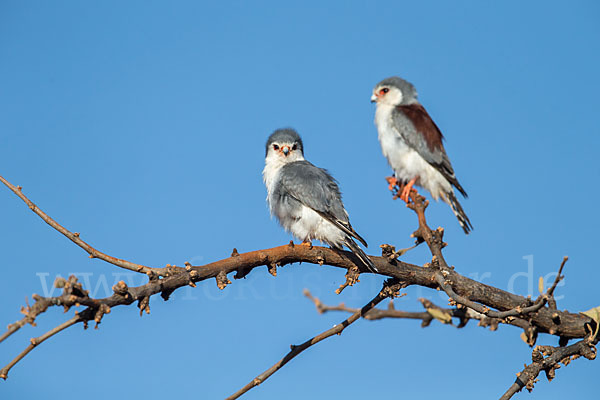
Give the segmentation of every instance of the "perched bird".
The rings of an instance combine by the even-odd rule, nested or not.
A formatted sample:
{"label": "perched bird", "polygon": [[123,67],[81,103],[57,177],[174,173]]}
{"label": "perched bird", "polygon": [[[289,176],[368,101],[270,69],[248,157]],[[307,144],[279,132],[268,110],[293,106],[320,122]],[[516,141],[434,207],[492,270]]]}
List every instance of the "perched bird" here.
{"label": "perched bird", "polygon": [[279,129],[269,136],[266,145],[266,155],[263,177],[268,193],[267,199],[271,214],[276,216],[282,226],[305,244],[310,244],[311,240],[316,239],[336,249],[340,249],[345,245],[357,256],[369,271],[378,272],[373,263],[356,243],[354,238],[367,247],[366,241],[350,226],[348,214],[343,205],[339,188],[333,177],[325,170],[317,167],[304,159],[303,143],[297,132],[292,129]]}
{"label": "perched bird", "polygon": [[412,84],[398,77],[391,77],[379,82],[375,87],[370,101],[377,103],[375,119],[382,151],[394,171],[394,178],[387,178],[391,188],[397,184],[401,187],[400,198],[408,203],[410,193],[415,184],[428,190],[434,199],[442,198],[452,209],[465,233],[468,234],[472,229],[472,225],[454,193],[453,186],[467,199],[467,194],[458,181],[443,145],[443,134],[417,99],[417,91]]}

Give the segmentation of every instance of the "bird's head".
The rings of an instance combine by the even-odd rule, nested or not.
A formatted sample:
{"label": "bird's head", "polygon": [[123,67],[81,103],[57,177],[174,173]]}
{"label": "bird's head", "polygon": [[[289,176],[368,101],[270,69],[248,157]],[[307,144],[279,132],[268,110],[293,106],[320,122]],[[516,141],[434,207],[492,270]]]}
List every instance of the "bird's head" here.
{"label": "bird's head", "polygon": [[378,105],[383,104],[393,106],[414,104],[418,102],[416,89],[412,84],[399,77],[390,77],[378,83],[375,87],[371,98],[371,102],[376,102]]}
{"label": "bird's head", "polygon": [[283,129],[279,129],[272,133],[269,137],[266,144],[266,161],[275,160],[279,162],[286,163],[302,160],[304,159],[303,152],[303,145],[302,140],[296,131],[290,128]]}

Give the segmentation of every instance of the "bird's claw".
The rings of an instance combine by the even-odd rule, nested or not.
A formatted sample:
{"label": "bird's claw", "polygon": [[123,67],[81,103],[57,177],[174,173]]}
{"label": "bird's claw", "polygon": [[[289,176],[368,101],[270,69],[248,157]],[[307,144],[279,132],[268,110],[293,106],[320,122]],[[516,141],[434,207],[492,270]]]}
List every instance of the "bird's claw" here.
{"label": "bird's claw", "polygon": [[404,201],[408,204],[410,201],[410,196],[411,192],[419,193],[413,187],[417,181],[418,177],[412,179],[406,184],[402,184],[402,182],[398,180],[394,177],[387,177],[385,178],[389,185],[388,190],[392,191],[394,200],[399,198]]}
{"label": "bird's claw", "polygon": [[407,184],[403,186],[399,198],[404,201],[408,204],[410,200],[410,196],[411,192],[419,193],[413,187],[417,180],[417,178],[412,178]]}
{"label": "bird's claw", "polygon": [[395,177],[390,176],[385,178],[388,183],[389,184],[388,189],[393,192],[396,190],[395,187],[395,186],[399,186],[399,183]]}
{"label": "bird's claw", "polygon": [[310,249],[312,249],[313,245],[312,247],[312,242],[309,240],[304,240],[300,245],[308,247]]}
{"label": "bird's claw", "polygon": [[404,186],[400,195],[399,198],[407,203],[411,202],[410,201],[410,193],[413,192],[418,193],[417,190],[412,187],[410,187],[407,185],[405,186]]}

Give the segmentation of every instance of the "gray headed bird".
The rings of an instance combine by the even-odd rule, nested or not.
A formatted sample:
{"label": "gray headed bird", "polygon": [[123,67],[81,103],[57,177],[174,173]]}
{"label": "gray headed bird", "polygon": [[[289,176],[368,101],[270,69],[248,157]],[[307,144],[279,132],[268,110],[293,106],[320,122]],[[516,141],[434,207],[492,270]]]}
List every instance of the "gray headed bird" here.
{"label": "gray headed bird", "polygon": [[415,184],[428,190],[434,199],[442,198],[452,209],[465,233],[472,231],[472,225],[454,193],[453,186],[466,198],[467,194],[458,181],[443,145],[443,134],[417,99],[417,92],[412,84],[398,77],[392,77],[379,82],[375,87],[370,101],[377,103],[375,122],[382,151],[394,171],[394,178],[387,178],[391,188],[397,184],[401,189],[400,198],[408,203],[410,192]]}
{"label": "gray headed bird", "polygon": [[343,205],[339,188],[333,177],[325,170],[317,167],[304,159],[302,139],[294,129],[279,129],[269,136],[266,145],[266,155],[263,176],[268,194],[267,199],[272,216],[276,216],[282,226],[300,240],[308,244],[315,239],[325,243],[337,250],[346,245],[370,272],[378,272],[373,263],[356,243],[354,238],[367,247],[366,241],[350,226],[348,214]]}

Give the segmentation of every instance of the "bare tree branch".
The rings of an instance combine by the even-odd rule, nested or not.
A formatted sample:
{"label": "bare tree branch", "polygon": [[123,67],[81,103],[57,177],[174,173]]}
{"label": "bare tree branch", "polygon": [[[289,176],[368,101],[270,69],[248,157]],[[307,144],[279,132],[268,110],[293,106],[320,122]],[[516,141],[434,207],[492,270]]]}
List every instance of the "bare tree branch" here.
{"label": "bare tree branch", "polygon": [[[554,282],[545,293],[540,295],[536,301],[532,302],[530,298],[523,298],[523,302],[506,309],[498,307],[492,307],[503,311],[495,311],[490,309],[489,304],[485,301],[471,299],[475,296],[462,295],[453,289],[453,286],[457,286],[456,281],[460,276],[455,272],[453,267],[449,267],[442,254],[442,250],[447,244],[443,242],[444,229],[440,227],[434,231],[427,225],[425,214],[428,203],[427,199],[412,191],[410,197],[412,202],[407,205],[418,215],[419,227],[412,235],[418,239],[426,242],[432,255],[431,266],[439,271],[435,273],[434,278],[439,288],[443,290],[454,302],[470,308],[488,317],[497,318],[522,317],[526,315],[533,321],[539,313],[552,312],[550,316],[553,324],[544,331],[564,337],[560,331],[564,326],[561,321],[561,316],[556,309],[553,293],[557,285],[563,277],[561,274],[568,257],[564,257]],[[532,328],[527,331],[527,343],[533,346],[538,333],[537,324],[532,323]],[[552,307],[544,308],[547,303],[551,303]]]}
{"label": "bare tree branch", "polygon": [[[267,265],[271,270],[275,267],[295,262],[322,263],[327,265],[347,269],[355,267],[353,253],[316,246],[312,247],[289,244],[274,248],[238,254],[203,266],[179,268],[182,272],[161,278],[151,274],[149,282],[143,286],[129,288],[123,281],[121,287],[112,289],[116,292],[112,296],[101,299],[86,299],[80,296],[74,300],[85,306],[88,301],[90,310],[98,310],[101,304],[110,308],[122,305],[129,305],[136,301],[143,310],[148,310],[148,298],[159,293],[166,300],[175,289],[215,277],[218,286],[224,288],[228,283],[227,274],[237,271],[248,271],[260,266]],[[531,323],[541,332],[547,332],[555,326],[551,315],[556,312],[561,322],[554,334],[567,338],[581,338],[586,336],[585,325],[590,323],[591,319],[581,314],[573,314],[566,311],[558,311],[541,308],[536,314],[531,316]],[[438,286],[435,278],[438,270],[431,268],[425,268],[401,262],[397,260],[389,261],[387,257],[370,257],[382,274],[399,279],[409,285],[413,284],[434,288]],[[454,287],[466,293],[471,293],[474,298],[490,305],[506,309],[511,309],[525,302],[525,298],[501,290],[469,279],[458,274],[454,274]]]}
{"label": "bare tree branch", "polygon": [[526,366],[521,372],[517,374],[517,379],[505,393],[500,398],[500,400],[508,400],[524,387],[531,392],[535,384],[538,380],[537,377],[542,370],[546,372],[546,377],[550,382],[555,376],[555,370],[559,368],[561,362],[566,366],[572,361],[582,356],[590,360],[596,359],[596,347],[587,338],[565,347],[536,346],[532,353],[532,363]]}
{"label": "bare tree branch", "polygon": [[88,297],[89,292],[82,287],[75,276],[70,276],[68,280],[59,277],[54,284],[55,286],[63,289],[63,293],[59,296],[53,297],[44,297],[34,294],[32,297],[35,302],[32,306],[21,307],[21,312],[25,317],[8,326],[7,332],[0,336],[0,343],[28,323],[35,327],[35,320],[38,315],[45,312],[50,306],[62,306],[66,313],[71,307],[83,305],[94,309],[99,309],[102,305],[102,303]]}
{"label": "bare tree branch", "polygon": [[110,256],[96,249],[81,239],[78,232],[71,232],[57,222],[40,209],[22,193],[22,187],[13,185],[0,175],[0,182],[4,183],[7,187],[27,204],[30,209],[49,225],[66,237],[89,254],[90,258],[97,258],[124,269],[142,273],[154,272],[160,275],[168,274],[169,271],[165,268],[152,268],[121,259]]}
{"label": "bare tree branch", "polygon": [[436,275],[436,280],[440,286],[452,300],[456,302],[472,309],[480,313],[493,318],[505,318],[507,317],[523,315],[535,312],[542,308],[553,297],[553,293],[557,285],[562,278],[561,273],[568,257],[564,257],[555,280],[545,293],[540,295],[533,305],[523,307],[519,306],[503,312],[497,312],[473,302],[455,293],[450,285],[446,284],[446,281],[442,275],[444,273]]}
{"label": "bare tree branch", "polygon": [[345,320],[331,328],[299,345],[292,345],[289,353],[271,367],[259,375],[238,391],[225,400],[232,400],[236,399],[254,387],[258,386],[295,357],[308,348],[317,343],[331,336],[341,334],[344,329],[365,315],[384,299],[388,297],[394,297],[398,296],[398,292],[404,285],[394,280],[390,280],[385,282],[381,291],[368,303]]}
{"label": "bare tree branch", "polygon": [[[441,321],[459,317],[463,326],[470,319],[479,319],[480,323],[492,326],[502,323],[518,326],[525,330],[527,342],[533,346],[538,333],[548,333],[560,337],[560,344],[565,346],[569,339],[588,338],[589,328],[596,325],[593,319],[585,315],[557,310],[553,293],[562,276],[565,259],[553,284],[536,301],[463,277],[447,264],[442,253],[444,247],[442,227],[432,231],[427,225],[425,215],[427,200],[416,194],[411,194],[410,208],[416,212],[420,225],[413,235],[418,243],[426,242],[433,258],[422,267],[397,260],[405,250],[396,251],[391,245],[382,245],[382,257],[369,256],[382,275],[393,278],[404,286],[416,285],[445,291],[455,309],[443,309],[426,300],[422,300],[427,313],[406,313],[395,310],[379,310],[374,307],[382,300],[381,293],[362,309],[349,309],[342,305],[334,309],[353,313],[335,331],[329,330],[294,348],[289,354],[233,396],[240,395],[261,382],[306,348],[342,330],[351,323],[362,317],[369,319],[392,317],[421,319],[423,324],[430,323],[435,313]],[[138,287],[128,287],[122,280],[113,287],[113,295],[102,299],[92,299],[75,277],[55,283],[64,290],[60,296],[47,298],[34,295],[34,304],[23,308],[24,318],[10,325],[0,339],[0,343],[28,323],[34,325],[37,317],[53,306],[61,306],[66,309],[81,306],[86,307],[71,319],[33,340],[29,346],[0,371],[0,377],[6,379],[9,371],[37,345],[70,326],[80,322],[86,326],[89,321],[95,321],[97,326],[112,307],[136,303],[141,313],[149,313],[149,298],[159,293],[166,301],[175,290],[188,285],[195,287],[197,282],[213,278],[221,290],[231,283],[227,275],[235,271],[234,279],[241,279],[257,267],[264,266],[276,277],[277,267],[297,262],[304,262],[346,269],[345,283],[340,286],[338,293],[359,281],[359,274],[367,272],[357,258],[350,252],[315,246],[296,245],[292,242],[283,246],[243,253],[233,249],[231,256],[202,266],[193,266],[186,262],[185,268],[169,265],[165,268],[152,268],[114,258],[96,250],[79,238],[79,234],[68,231],[38,208],[17,188],[0,176],[1,181],[26,203],[42,219],[94,257],[98,258],[119,267],[145,273],[150,281]],[[568,355],[578,354],[592,356],[580,345],[566,352],[559,348],[546,349],[548,356],[541,365],[536,357],[533,366],[522,374],[525,385],[542,370],[554,370],[556,363]],[[587,340],[587,347],[595,353],[594,342]]]}
{"label": "bare tree branch", "polygon": [[0,370],[0,378],[6,379],[10,369],[22,359],[32,350],[40,344],[49,338],[71,326],[77,323],[82,321],[82,319],[79,315],[75,315],[75,316],[47,332],[41,336],[30,340],[30,345],[25,348],[20,354],[7,365]]}
{"label": "bare tree branch", "polygon": [[[468,321],[473,319],[478,321],[478,326],[485,327],[489,327],[493,331],[497,330],[499,324],[506,324],[518,327],[525,330],[531,329],[531,325],[528,321],[518,318],[504,319],[488,317],[469,308],[464,307],[460,308],[443,308],[436,305],[429,300],[420,297],[419,300],[426,311],[418,312],[412,312],[399,310],[395,309],[393,301],[390,301],[387,309],[374,308],[362,317],[367,320],[378,320],[387,318],[398,319],[412,319],[421,320],[421,326],[426,327],[430,325],[432,321],[436,319],[442,323],[452,325],[452,318],[457,318],[459,321],[457,328],[462,328],[467,325]],[[313,296],[309,291],[305,289],[303,294],[314,303],[317,310],[320,314],[333,311],[338,311],[351,313],[355,313],[359,309],[347,307],[343,302],[336,306],[331,306],[323,304],[320,299]]]}

